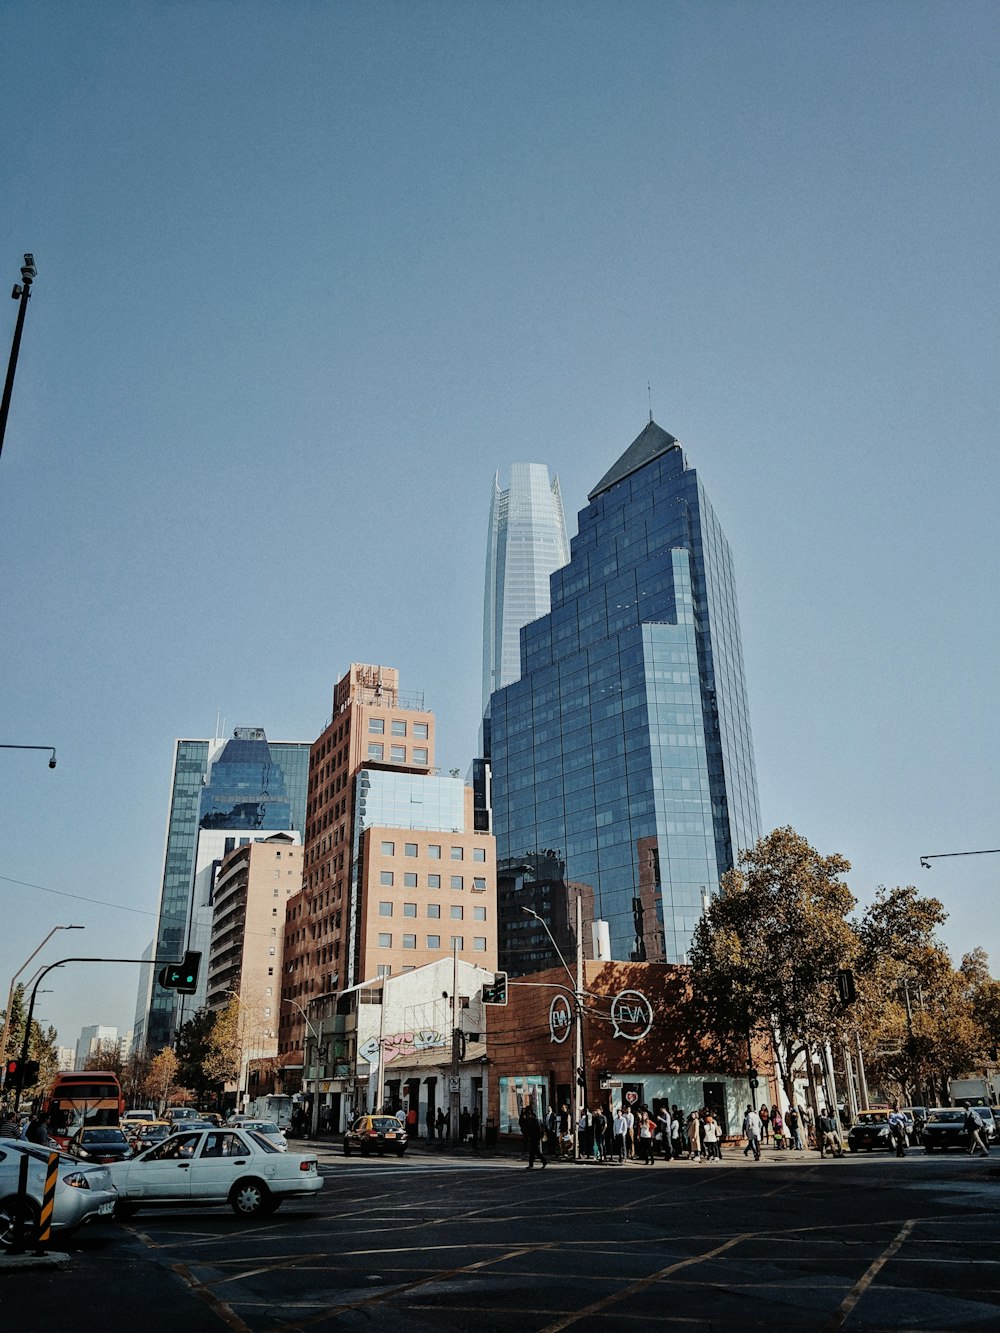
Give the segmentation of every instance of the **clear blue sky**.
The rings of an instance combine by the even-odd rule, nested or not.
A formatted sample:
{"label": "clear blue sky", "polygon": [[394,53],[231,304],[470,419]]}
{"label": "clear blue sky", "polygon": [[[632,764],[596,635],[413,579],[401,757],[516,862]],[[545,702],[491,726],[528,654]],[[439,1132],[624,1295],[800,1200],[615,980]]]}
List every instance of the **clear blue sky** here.
{"label": "clear blue sky", "polygon": [[[944,898],[954,955],[982,943],[1000,968],[999,856],[919,864],[920,853],[997,847],[997,523],[998,27],[996,3],[550,3],[119,2],[85,5],[9,0],[2,13],[0,280],[14,283],[25,249],[39,264],[0,472],[0,741],[56,745],[59,759],[0,750],[0,981],[6,982],[54,923],[83,922],[87,933],[57,936],[45,954],[139,955],[154,929],[174,737],[261,724],[272,738],[313,740],[330,712],[332,684],[353,659],[395,665],[439,716],[439,765],[466,771],[477,737],[485,534],[491,478],[514,460],[542,461],[560,476],[571,531],[589,490],[645,424],[649,381],[656,420],[680,439],[704,479],[735,552],[764,827],[790,823],[822,850],[845,853],[862,902],[881,884],[913,883]],[[56,973],[38,1007],[71,1043],[84,1023],[131,1025],[135,969],[84,966]],[[0,328],[4,364],[17,306],[8,300]]]}

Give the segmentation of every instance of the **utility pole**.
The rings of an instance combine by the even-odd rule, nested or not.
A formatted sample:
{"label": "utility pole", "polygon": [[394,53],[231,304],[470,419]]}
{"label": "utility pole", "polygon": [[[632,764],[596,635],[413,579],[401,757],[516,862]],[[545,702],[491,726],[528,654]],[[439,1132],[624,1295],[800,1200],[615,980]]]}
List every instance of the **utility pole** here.
{"label": "utility pole", "polygon": [[580,1136],[580,1126],[583,1110],[586,1104],[586,1071],[584,1061],[583,1022],[583,965],[584,961],[582,933],[582,895],[578,889],[576,897],[576,979],[575,1010],[575,1059],[576,1093],[574,1128],[574,1160],[579,1160],[581,1155]]}
{"label": "utility pole", "polygon": [[454,1143],[457,1139],[460,1113],[460,1047],[462,1034],[459,1024],[458,981],[458,947],[456,942],[453,946],[453,981],[451,1002],[453,1023],[452,1030],[452,1049],[451,1072],[449,1083],[449,1140]]}
{"label": "utility pole", "polygon": [[0,402],[0,453],[2,451],[13,386],[27,305],[30,296],[33,281],[37,274],[33,254],[25,253],[21,270],[22,284],[15,284],[11,294],[12,298],[19,301],[19,307],[2,398]]}

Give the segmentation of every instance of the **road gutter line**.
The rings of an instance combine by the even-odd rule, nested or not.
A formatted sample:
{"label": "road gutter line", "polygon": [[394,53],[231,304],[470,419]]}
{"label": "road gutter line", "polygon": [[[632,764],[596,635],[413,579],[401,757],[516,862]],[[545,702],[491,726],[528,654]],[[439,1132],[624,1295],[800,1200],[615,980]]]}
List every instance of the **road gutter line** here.
{"label": "road gutter line", "polygon": [[171,1266],[173,1271],[178,1274],[194,1294],[198,1297],[226,1324],[237,1333],[253,1333],[248,1325],[244,1323],[231,1307],[195,1278],[186,1264],[179,1263]]}
{"label": "road gutter line", "polygon": [[821,1329],[821,1333],[836,1333],[842,1326],[858,1302],[885,1264],[896,1254],[910,1234],[918,1219],[908,1219],[896,1237],[873,1263],[849,1292],[831,1318]]}

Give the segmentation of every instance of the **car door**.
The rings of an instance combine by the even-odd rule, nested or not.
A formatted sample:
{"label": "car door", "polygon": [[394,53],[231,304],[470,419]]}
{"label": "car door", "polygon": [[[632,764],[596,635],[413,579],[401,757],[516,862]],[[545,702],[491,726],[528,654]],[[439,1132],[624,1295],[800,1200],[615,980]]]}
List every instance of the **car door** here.
{"label": "car door", "polygon": [[231,1129],[207,1132],[191,1170],[191,1197],[195,1199],[212,1199],[223,1201],[228,1197],[232,1185],[253,1167],[253,1155],[242,1135]]}
{"label": "car door", "polygon": [[[191,1193],[191,1166],[201,1145],[202,1132],[173,1135],[148,1153],[127,1163],[127,1198],[188,1200]],[[116,1170],[115,1178],[120,1179]]]}

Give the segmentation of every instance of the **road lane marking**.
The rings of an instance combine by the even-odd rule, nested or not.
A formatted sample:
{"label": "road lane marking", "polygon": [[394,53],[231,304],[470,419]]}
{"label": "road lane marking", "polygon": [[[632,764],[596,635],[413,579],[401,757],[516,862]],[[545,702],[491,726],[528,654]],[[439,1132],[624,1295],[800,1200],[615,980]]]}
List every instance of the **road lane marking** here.
{"label": "road lane marking", "polygon": [[566,1317],[545,1327],[540,1333],[557,1333],[582,1319],[590,1317],[620,1302],[679,1271],[714,1258],[757,1234],[755,1233],[742,1233],[711,1250],[674,1263]]}
{"label": "road lane marking", "polygon": [[887,1262],[893,1257],[903,1244],[916,1224],[917,1218],[907,1220],[895,1238],[869,1267],[856,1284],[851,1289],[831,1318],[822,1328],[821,1333],[833,1333],[840,1329],[864,1293]]}
{"label": "road lane marking", "polygon": [[227,1303],[217,1296],[195,1277],[185,1263],[172,1264],[172,1270],[179,1275],[193,1293],[201,1300],[236,1333],[252,1333],[252,1331]]}

